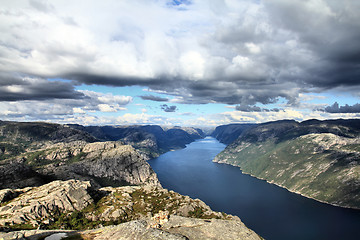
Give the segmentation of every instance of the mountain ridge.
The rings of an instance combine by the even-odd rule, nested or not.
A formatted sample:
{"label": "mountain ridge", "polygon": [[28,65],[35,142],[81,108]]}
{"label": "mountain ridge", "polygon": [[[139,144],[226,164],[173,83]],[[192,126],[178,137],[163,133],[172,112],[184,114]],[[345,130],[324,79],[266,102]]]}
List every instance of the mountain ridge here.
{"label": "mountain ridge", "polygon": [[230,164],[239,167],[243,172],[275,184],[302,195],[324,202],[343,207],[360,208],[360,120],[341,120],[313,120],[299,122],[286,120],[259,124],[242,132],[240,136],[225,148],[226,149],[215,157],[214,162]]}

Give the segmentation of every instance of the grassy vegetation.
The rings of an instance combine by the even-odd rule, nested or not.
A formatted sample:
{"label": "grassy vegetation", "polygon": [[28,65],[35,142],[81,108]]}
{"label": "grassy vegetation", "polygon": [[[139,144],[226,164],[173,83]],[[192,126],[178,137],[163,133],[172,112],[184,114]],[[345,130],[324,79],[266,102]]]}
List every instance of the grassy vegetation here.
{"label": "grassy vegetation", "polygon": [[28,224],[17,224],[9,225],[11,224],[6,224],[5,227],[13,231],[26,230],[32,230],[37,228],[33,226],[34,225]]}
{"label": "grassy vegetation", "polygon": [[80,161],[85,159],[87,155],[86,153],[82,152],[79,153],[79,154],[71,156],[66,162],[70,164],[71,163],[79,162]]}
{"label": "grassy vegetation", "polygon": [[46,159],[46,151],[44,150],[39,150],[41,151],[37,151],[26,154],[25,159],[26,157],[26,163],[29,165],[33,167],[38,167],[46,165],[52,163],[54,163],[55,162],[48,159]]}
{"label": "grassy vegetation", "polygon": [[0,152],[5,152],[2,154],[0,154],[0,161],[6,159],[16,156],[24,152],[25,150],[25,149],[22,145],[18,145],[4,142],[0,142]]}
{"label": "grassy vegetation", "polygon": [[76,211],[69,214],[65,213],[59,214],[54,218],[54,222],[47,226],[46,228],[51,229],[65,229],[80,230],[91,229],[96,227],[103,223],[104,222],[98,221],[91,221],[85,217],[84,213],[81,211]]}

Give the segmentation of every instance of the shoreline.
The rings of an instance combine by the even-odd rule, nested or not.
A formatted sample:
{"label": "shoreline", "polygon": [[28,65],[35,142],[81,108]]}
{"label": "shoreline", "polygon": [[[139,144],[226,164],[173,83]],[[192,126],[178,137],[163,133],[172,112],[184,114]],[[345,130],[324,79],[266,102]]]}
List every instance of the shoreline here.
{"label": "shoreline", "polygon": [[248,175],[257,179],[262,180],[270,184],[283,188],[292,193],[297,194],[303,197],[314,200],[318,202],[336,207],[344,208],[347,209],[356,210],[360,211],[360,208],[356,208],[347,206],[344,206],[336,204],[331,203],[321,200],[308,196],[296,191],[291,190],[284,186],[275,182],[271,182],[266,179],[256,176],[250,173],[244,171],[240,166],[233,164],[225,162],[216,161],[212,160],[212,162],[220,164],[226,164],[235,167],[239,168],[242,174]]}

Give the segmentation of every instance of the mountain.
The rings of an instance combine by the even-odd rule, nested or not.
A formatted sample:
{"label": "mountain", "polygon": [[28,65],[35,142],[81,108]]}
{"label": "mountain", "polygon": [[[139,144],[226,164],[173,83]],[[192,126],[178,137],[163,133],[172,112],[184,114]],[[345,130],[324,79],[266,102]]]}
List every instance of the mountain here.
{"label": "mountain", "polygon": [[66,125],[38,122],[10,122],[0,121],[0,188],[14,187],[38,186],[54,180],[62,180],[77,179],[91,181],[94,186],[117,186],[133,184],[159,184],[156,176],[146,160],[169,150],[183,147],[196,139],[204,137],[204,133],[200,129],[175,127],[163,128],[159,126],[122,126],[86,127],[79,125]]}
{"label": "mountain", "polygon": [[224,125],[216,127],[214,131],[211,134],[211,136],[215,138],[221,142],[221,143],[228,144],[232,143],[235,140],[242,134],[242,132],[249,128],[256,126],[256,124],[230,124],[228,125]]}
{"label": "mountain", "polygon": [[360,120],[340,120],[323,121],[313,120],[299,122],[288,120],[259,124],[246,130],[222,152],[215,158],[214,162],[229,164],[240,167],[243,172],[286,188],[292,191],[317,200],[344,207],[360,208]]}
{"label": "mountain", "polygon": [[70,125],[70,127],[90,133],[93,136],[103,141],[118,141],[120,140],[127,144],[131,145],[142,153],[147,158],[153,158],[158,156],[161,154],[174,149],[184,148],[188,144],[198,139],[204,138],[205,135],[201,129],[187,127],[163,127],[156,125],[130,126],[92,126]]}
{"label": "mountain", "polygon": [[100,142],[93,136],[86,132],[77,129],[71,128],[66,125],[43,123],[0,122],[0,188],[14,188],[32,186],[39,186],[54,180],[61,180],[78,179],[91,181],[93,185],[98,187],[111,185],[116,186],[135,184],[159,184],[156,175],[144,158],[131,146],[125,145],[121,142],[107,141],[109,142]]}

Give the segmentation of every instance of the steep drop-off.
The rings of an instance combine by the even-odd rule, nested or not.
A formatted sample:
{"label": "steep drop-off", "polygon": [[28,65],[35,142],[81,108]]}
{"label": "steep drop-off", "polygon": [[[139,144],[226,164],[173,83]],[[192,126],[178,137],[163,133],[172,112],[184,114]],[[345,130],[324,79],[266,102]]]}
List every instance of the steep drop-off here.
{"label": "steep drop-off", "polygon": [[282,121],[260,124],[243,132],[239,137],[213,160],[219,163],[225,163],[240,167],[242,171],[308,197],[335,205],[354,208],[360,208],[360,120],[335,120],[323,121],[312,120],[299,123],[294,121]]}

